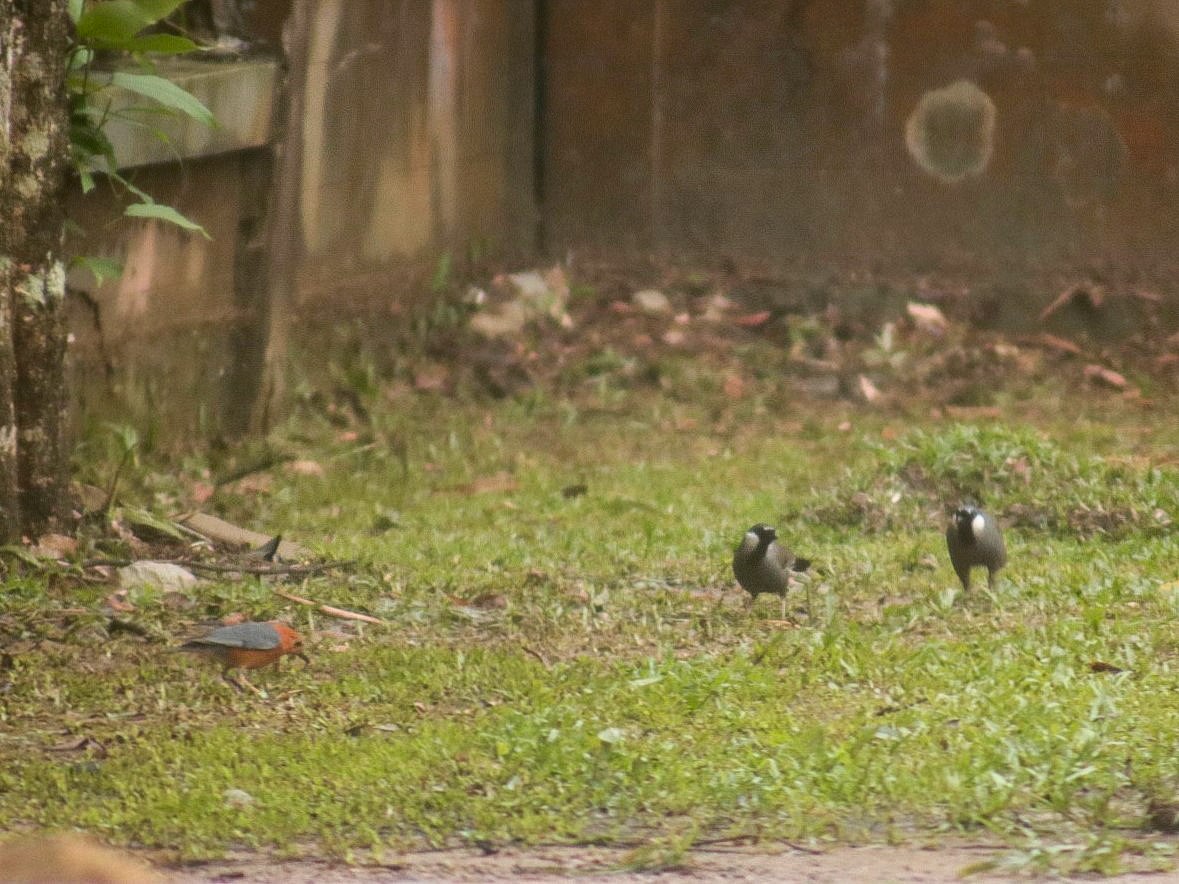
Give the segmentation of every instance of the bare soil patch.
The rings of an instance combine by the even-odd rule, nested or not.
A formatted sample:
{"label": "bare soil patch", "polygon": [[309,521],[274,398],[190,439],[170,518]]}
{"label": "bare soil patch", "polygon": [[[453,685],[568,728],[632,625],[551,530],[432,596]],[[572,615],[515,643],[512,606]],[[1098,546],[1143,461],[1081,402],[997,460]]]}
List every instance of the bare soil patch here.
{"label": "bare soil patch", "polygon": [[[836,884],[853,881],[892,882],[907,884],[962,881],[964,872],[1001,855],[1003,849],[990,845],[955,845],[931,848],[880,845],[876,846],[837,846],[823,852],[808,852],[785,847],[779,851],[733,847],[704,848],[688,852],[681,867],[656,871],[625,871],[631,852],[625,849],[598,847],[552,847],[501,850],[489,855],[477,850],[450,850],[403,855],[380,866],[355,867],[312,861],[278,862],[252,854],[231,855],[227,860],[184,869],[173,879],[182,882],[245,881],[290,884],[391,881],[408,882],[464,882],[520,879],[532,882],[555,882],[578,878],[608,878],[612,882],[648,882],[652,880],[809,882]],[[993,882],[1035,880],[1026,873],[980,872],[968,878]],[[1137,872],[1118,877],[1119,882],[1179,880],[1175,873]]]}

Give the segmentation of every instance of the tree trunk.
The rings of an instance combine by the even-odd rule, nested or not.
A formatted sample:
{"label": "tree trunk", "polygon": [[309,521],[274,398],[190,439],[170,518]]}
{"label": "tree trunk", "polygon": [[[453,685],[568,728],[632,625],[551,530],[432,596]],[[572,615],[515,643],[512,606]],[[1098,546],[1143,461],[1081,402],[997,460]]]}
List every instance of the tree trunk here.
{"label": "tree trunk", "polygon": [[0,543],[35,536],[64,520],[67,505],[68,451],[65,438],[66,414],[64,363],[66,336],[63,313],[65,276],[62,254],[65,191],[69,180],[68,104],[65,81],[70,29],[66,0],[0,0],[0,219],[0,404]]}

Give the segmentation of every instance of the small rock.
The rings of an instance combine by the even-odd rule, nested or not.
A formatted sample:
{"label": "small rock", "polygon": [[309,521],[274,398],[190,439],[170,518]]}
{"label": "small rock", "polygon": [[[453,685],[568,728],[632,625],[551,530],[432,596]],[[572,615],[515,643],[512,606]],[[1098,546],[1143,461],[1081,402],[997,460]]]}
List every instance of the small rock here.
{"label": "small rock", "polygon": [[76,539],[65,535],[50,533],[39,536],[37,544],[29,550],[35,557],[49,559],[64,559],[76,554],[78,546]]}
{"label": "small rock", "polygon": [[316,461],[308,459],[299,459],[289,463],[286,468],[289,473],[300,476],[323,477],[325,473],[323,466]]}
{"label": "small rock", "polygon": [[662,292],[655,289],[645,289],[634,292],[631,299],[633,304],[639,311],[652,315],[665,315],[672,313],[672,307],[669,298]]}
{"label": "small rock", "polygon": [[166,591],[182,591],[199,583],[198,578],[189,571],[178,565],[151,561],[139,561],[117,570],[120,589],[131,591],[147,588],[156,588]]}
{"label": "small rock", "polygon": [[907,311],[915,326],[919,331],[934,337],[941,337],[947,330],[949,325],[948,321],[940,309],[932,305],[915,302],[908,302]]}
{"label": "small rock", "polygon": [[723,294],[717,293],[708,297],[705,301],[701,315],[701,319],[708,322],[721,322],[735,306],[733,302]]}
{"label": "small rock", "polygon": [[249,807],[255,803],[254,797],[246,791],[235,788],[228,788],[223,793],[223,798],[227,807],[234,809],[243,809]]}
{"label": "small rock", "polygon": [[685,343],[686,339],[686,334],[680,329],[675,328],[667,330],[660,339],[666,344],[670,346],[679,346]]}
{"label": "small rock", "polygon": [[523,306],[517,300],[502,305],[497,311],[487,310],[477,313],[471,317],[470,326],[473,331],[488,338],[510,337],[519,333],[523,328],[527,320],[527,315]]}

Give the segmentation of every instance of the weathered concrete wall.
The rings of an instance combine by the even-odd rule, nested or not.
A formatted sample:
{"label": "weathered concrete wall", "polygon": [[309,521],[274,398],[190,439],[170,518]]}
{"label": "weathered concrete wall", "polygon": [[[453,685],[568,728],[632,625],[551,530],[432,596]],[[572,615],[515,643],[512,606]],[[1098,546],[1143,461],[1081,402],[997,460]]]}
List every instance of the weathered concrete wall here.
{"label": "weathered concrete wall", "polygon": [[[284,95],[275,62],[185,62],[182,82],[206,101],[223,124],[212,133],[174,122],[170,147],[137,130],[111,131],[121,161],[137,185],[198,221],[211,233],[210,241],[155,222],[116,220],[121,208],[106,187],[76,199],[69,209],[88,233],[74,244],[75,254],[114,256],[125,262],[124,276],[95,289],[85,273],[74,273],[72,310],[74,386],[81,421],[117,416],[156,426],[168,438],[240,432],[248,423],[248,407],[272,330],[269,242],[276,163],[269,142],[284,137],[282,121],[296,98],[304,113],[284,138],[301,159],[291,178],[297,190],[294,222],[281,225],[299,240],[283,251],[297,264],[289,278],[293,291],[279,292],[286,321],[306,332],[305,316],[325,322],[359,306],[395,305],[412,293],[406,288],[427,275],[444,252],[462,253],[473,242],[485,251],[529,252],[537,230],[533,186],[535,0],[320,0],[306,5],[309,17],[306,87],[299,96]],[[261,34],[273,41],[291,3],[271,0],[257,5]]]}
{"label": "weathered concrete wall", "polygon": [[[651,3],[547,1],[544,22],[545,200],[548,242],[556,251],[573,244],[637,245],[758,259],[940,267],[986,260],[1050,262],[1117,261],[1142,267],[1168,262],[1179,203],[1179,3],[1174,0],[1087,0],[920,2],[792,0],[655,0]],[[993,104],[994,127],[981,172],[951,183],[920,168],[906,147],[906,122],[924,94],[963,79],[973,82]]]}
{"label": "weathered concrete wall", "polygon": [[435,0],[431,3],[356,2],[325,0],[319,3],[309,49],[309,67],[302,132],[304,160],[300,196],[304,259],[300,285],[309,296],[327,296],[342,274],[368,270],[481,240],[495,249],[530,246],[536,223],[532,199],[533,87],[533,3],[526,0]]}

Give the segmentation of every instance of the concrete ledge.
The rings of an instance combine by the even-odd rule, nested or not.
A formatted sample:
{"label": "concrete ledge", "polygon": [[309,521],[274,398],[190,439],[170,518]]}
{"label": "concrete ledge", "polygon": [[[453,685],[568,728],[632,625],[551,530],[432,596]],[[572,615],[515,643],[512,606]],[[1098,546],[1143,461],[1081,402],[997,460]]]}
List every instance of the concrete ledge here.
{"label": "concrete ledge", "polygon": [[[194,158],[264,146],[271,141],[273,112],[279,74],[279,63],[271,58],[228,62],[176,60],[158,64],[158,73],[191,93],[209,108],[218,122],[217,128],[209,128],[183,115],[155,114],[147,117],[148,125],[135,125],[116,119],[109,121],[106,132],[114,146],[120,169]],[[147,99],[118,88],[109,91],[113,111],[153,104]]]}

